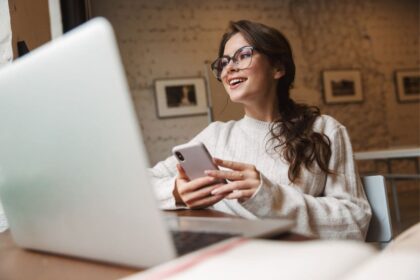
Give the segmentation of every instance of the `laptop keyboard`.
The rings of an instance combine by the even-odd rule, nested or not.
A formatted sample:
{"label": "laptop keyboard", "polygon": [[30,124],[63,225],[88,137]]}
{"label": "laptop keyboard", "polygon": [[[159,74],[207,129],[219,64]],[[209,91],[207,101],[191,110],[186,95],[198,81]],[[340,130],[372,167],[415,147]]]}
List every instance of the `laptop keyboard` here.
{"label": "laptop keyboard", "polygon": [[182,255],[204,247],[218,242],[239,235],[226,233],[202,232],[182,231],[171,231],[178,255]]}

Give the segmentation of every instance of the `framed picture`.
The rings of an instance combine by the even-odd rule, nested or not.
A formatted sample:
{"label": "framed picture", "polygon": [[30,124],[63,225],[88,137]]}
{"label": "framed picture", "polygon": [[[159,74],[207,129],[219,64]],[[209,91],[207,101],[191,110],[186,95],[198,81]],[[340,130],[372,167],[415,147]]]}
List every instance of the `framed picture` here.
{"label": "framed picture", "polygon": [[155,93],[157,108],[157,114],[159,118],[177,117],[182,116],[205,114],[208,114],[207,97],[205,83],[203,78],[184,78],[178,79],[155,80]]}
{"label": "framed picture", "polygon": [[362,102],[363,100],[363,94],[362,89],[361,74],[359,70],[327,70],[323,72],[323,77],[324,99],[327,104],[347,103]]}
{"label": "framed picture", "polygon": [[420,69],[409,69],[405,70],[399,70],[395,71],[395,77],[397,92],[397,99],[401,102],[405,102],[420,101]]}

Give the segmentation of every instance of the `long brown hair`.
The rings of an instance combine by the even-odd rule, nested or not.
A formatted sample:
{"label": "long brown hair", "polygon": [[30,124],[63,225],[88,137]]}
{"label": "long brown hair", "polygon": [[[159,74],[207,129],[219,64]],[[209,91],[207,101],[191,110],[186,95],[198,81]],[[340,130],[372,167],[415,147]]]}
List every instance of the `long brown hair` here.
{"label": "long brown hair", "polygon": [[328,174],[333,173],[328,169],[328,164],[331,157],[330,139],[324,134],[313,131],[313,125],[315,121],[320,115],[320,110],[316,107],[294,102],[290,97],[290,89],[295,77],[295,66],[292,54],[292,50],[288,41],[282,33],[275,29],[262,24],[244,20],[239,21],[230,23],[228,32],[223,35],[219,48],[219,57],[223,56],[225,45],[230,38],[237,33],[241,33],[244,38],[260,53],[266,56],[272,65],[278,67],[282,67],[284,75],[279,79],[276,90],[278,102],[279,116],[270,126],[271,140],[276,140],[275,151],[281,151],[281,156],[289,163],[288,178],[293,183],[300,175],[302,165],[310,171],[314,160],[321,170]]}

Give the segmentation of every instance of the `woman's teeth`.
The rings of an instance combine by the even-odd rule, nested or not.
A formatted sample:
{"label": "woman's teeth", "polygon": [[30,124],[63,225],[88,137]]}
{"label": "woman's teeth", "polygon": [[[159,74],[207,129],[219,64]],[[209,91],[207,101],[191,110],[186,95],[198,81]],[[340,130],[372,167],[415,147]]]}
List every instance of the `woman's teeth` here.
{"label": "woman's teeth", "polygon": [[231,86],[234,85],[238,84],[246,80],[247,79],[240,78],[236,78],[238,79],[233,79],[229,81],[229,83]]}

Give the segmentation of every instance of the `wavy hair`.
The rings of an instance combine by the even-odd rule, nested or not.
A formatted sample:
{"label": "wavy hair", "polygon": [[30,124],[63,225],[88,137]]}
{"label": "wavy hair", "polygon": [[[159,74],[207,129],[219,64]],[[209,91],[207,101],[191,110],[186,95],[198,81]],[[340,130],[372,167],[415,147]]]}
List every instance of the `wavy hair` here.
{"label": "wavy hair", "polygon": [[292,49],[287,39],[282,33],[275,29],[262,24],[244,20],[234,22],[230,22],[228,31],[223,36],[219,48],[219,57],[223,56],[225,46],[228,40],[234,35],[239,33],[261,54],[265,55],[269,60],[272,66],[281,67],[285,74],[279,79],[276,90],[279,113],[279,118],[273,121],[270,126],[271,140],[277,140],[273,150],[279,153],[289,164],[288,175],[289,181],[294,182],[300,175],[302,166],[311,171],[312,164],[315,162],[323,172],[330,174],[332,173],[327,166],[331,157],[331,147],[330,139],[324,134],[313,131],[313,126],[315,121],[320,115],[320,110],[316,107],[294,102],[290,97],[290,89],[294,81],[295,75],[295,66],[292,54]]}

